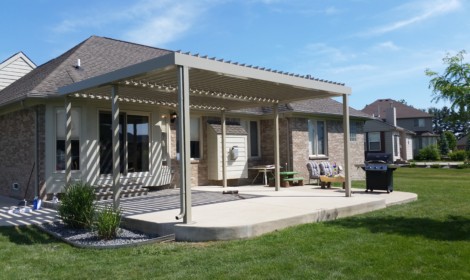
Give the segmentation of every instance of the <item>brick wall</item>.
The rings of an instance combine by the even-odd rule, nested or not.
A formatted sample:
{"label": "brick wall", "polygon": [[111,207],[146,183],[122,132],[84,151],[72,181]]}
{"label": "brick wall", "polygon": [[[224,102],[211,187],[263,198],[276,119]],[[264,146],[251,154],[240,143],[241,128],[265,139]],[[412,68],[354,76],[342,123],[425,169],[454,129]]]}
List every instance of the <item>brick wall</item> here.
{"label": "brick wall", "polygon": [[[283,167],[288,163],[288,169],[300,172],[299,176],[308,178],[308,172],[306,166],[307,161],[309,161],[309,144],[307,119],[301,118],[279,118],[280,148],[280,162]],[[342,121],[327,121],[328,137],[328,161],[344,166],[343,137]],[[274,120],[260,120],[261,150],[262,159],[258,160],[249,160],[249,166],[263,164],[274,164]],[[209,181],[207,178],[207,129],[206,120],[204,117],[202,121],[203,139],[203,159],[191,162],[191,186],[206,185],[221,185],[221,181]],[[363,163],[364,157],[364,136],[362,132],[362,127],[358,127],[356,141],[350,141],[350,158],[352,166],[350,170],[352,179],[364,179],[365,174],[362,170],[354,167],[355,163]],[[171,141],[174,148],[171,152],[172,162],[172,167],[175,172],[173,184],[179,188],[179,163],[176,159],[176,134],[174,123],[171,127]],[[228,186],[246,184],[250,184],[252,179],[256,174],[249,173],[249,179],[232,180],[228,180]]]}
{"label": "brick wall", "polygon": [[[28,108],[10,113],[0,116],[0,195],[5,195],[21,199],[24,197],[29,200],[34,198],[36,182],[35,171],[29,179],[35,160],[36,138],[36,108],[38,109],[39,117],[39,150],[38,150],[40,161],[35,166],[39,171],[39,181],[40,191],[44,187],[44,165],[45,161],[44,144],[45,138],[44,134],[45,122],[44,116],[45,110],[44,105],[32,108]],[[18,183],[19,189],[15,191],[12,187],[14,183]]]}
{"label": "brick wall", "polygon": [[[289,164],[289,168],[291,165],[293,170],[300,172],[299,176],[306,178],[308,178],[308,171],[306,167],[306,164],[309,159],[309,147],[308,126],[307,119],[301,118],[290,118],[290,132],[292,136],[291,150],[292,158],[292,164]],[[333,163],[335,162],[344,167],[344,145],[342,121],[329,120],[327,121],[328,145],[328,158],[319,160],[320,161],[326,160]],[[351,166],[350,171],[352,180],[360,180],[365,178],[365,174],[362,169],[354,167],[354,164],[359,164],[364,162],[364,136],[361,125],[357,129],[356,141],[350,141],[350,158]]]}
{"label": "brick wall", "polygon": [[[328,153],[330,162],[335,162],[339,165],[344,166],[344,143],[343,128],[342,121],[327,121],[328,135]],[[361,169],[354,166],[356,164],[360,164],[364,163],[364,136],[362,126],[357,125],[356,141],[350,141],[350,161],[351,165],[350,170],[352,180],[360,180],[365,179],[365,172]]]}
{"label": "brick wall", "polygon": [[[202,128],[202,137],[203,145],[201,153],[202,153],[202,159],[198,160],[192,160],[190,165],[191,167],[191,186],[205,185],[209,184],[207,168],[207,130],[206,119],[203,117],[201,122]],[[170,125],[170,135],[171,147],[170,156],[172,160],[172,170],[174,171],[172,181],[172,185],[177,188],[180,186],[179,179],[180,173],[179,166],[179,162],[176,158],[176,147],[177,143],[176,126],[176,122]]]}

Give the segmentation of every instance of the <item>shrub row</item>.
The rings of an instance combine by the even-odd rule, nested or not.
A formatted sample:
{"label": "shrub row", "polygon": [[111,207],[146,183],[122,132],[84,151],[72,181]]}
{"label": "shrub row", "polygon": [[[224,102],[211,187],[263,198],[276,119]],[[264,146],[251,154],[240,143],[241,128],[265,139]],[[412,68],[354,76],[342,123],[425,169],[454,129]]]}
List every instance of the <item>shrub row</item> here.
{"label": "shrub row", "polygon": [[[416,160],[437,161],[441,159],[441,156],[437,146],[435,145],[430,145],[420,150],[418,154],[415,158]],[[448,154],[449,159],[453,161],[463,161],[470,160],[470,151],[458,150]]]}

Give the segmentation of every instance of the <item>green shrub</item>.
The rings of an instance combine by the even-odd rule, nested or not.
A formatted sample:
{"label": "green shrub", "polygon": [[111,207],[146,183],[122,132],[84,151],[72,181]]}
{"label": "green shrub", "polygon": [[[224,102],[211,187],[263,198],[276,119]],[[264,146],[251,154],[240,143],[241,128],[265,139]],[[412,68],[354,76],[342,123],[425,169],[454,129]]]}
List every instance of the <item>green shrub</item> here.
{"label": "green shrub", "polygon": [[453,161],[465,161],[467,157],[467,152],[463,150],[459,150],[454,152],[453,152],[449,154],[450,159]]}
{"label": "green shrub", "polygon": [[92,228],[95,209],[94,202],[96,196],[94,187],[88,184],[80,182],[76,182],[65,187],[65,192],[61,199],[58,209],[58,213],[63,222],[68,226],[74,228]]}
{"label": "green shrub", "polygon": [[110,206],[106,206],[103,210],[97,212],[95,224],[95,228],[99,237],[99,238],[108,240],[115,238],[120,225],[121,219],[121,210],[115,210]]}
{"label": "green shrub", "polygon": [[420,150],[416,158],[418,160],[440,160],[439,150],[438,150],[436,145],[430,145]]}
{"label": "green shrub", "polygon": [[415,168],[417,166],[415,162],[411,162],[409,165],[410,168]]}
{"label": "green shrub", "polygon": [[439,164],[433,164],[429,167],[434,168],[441,168],[441,165]]}

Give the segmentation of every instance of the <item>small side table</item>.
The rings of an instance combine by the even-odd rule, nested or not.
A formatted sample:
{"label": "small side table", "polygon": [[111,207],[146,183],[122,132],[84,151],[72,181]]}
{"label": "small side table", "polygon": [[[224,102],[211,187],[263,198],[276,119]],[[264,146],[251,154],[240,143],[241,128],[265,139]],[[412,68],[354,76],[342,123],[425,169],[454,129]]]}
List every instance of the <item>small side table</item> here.
{"label": "small side table", "polygon": [[342,183],[343,187],[344,190],[345,186],[345,178],[342,176],[338,175],[331,177],[323,175],[321,176],[320,177],[320,184],[322,189],[326,188],[331,188],[331,183],[333,182],[337,182]]}

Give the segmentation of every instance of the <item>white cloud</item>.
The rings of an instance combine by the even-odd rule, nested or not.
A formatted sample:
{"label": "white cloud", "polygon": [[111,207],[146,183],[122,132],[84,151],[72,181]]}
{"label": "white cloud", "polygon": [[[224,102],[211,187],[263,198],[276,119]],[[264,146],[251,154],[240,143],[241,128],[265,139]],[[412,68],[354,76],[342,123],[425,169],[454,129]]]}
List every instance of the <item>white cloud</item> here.
{"label": "white cloud", "polygon": [[340,49],[329,46],[324,43],[314,43],[307,45],[303,51],[308,57],[319,57],[323,60],[331,61],[335,62],[342,61],[347,61],[351,59],[355,58],[355,54],[351,53],[346,53]]}
{"label": "white cloud", "polygon": [[333,6],[326,8],[324,11],[325,14],[328,15],[335,15],[340,13],[340,10]]}
{"label": "white cloud", "polygon": [[86,28],[105,29],[108,27],[127,26],[121,29],[121,33],[124,39],[143,44],[152,45],[162,45],[170,42],[180,37],[192,27],[210,5],[213,2],[217,2],[217,0],[194,1],[188,0],[175,1],[167,0],[161,0],[157,1],[149,0],[142,0],[125,7],[109,7],[105,10],[95,10],[85,14],[69,15],[68,19],[64,20],[55,27],[53,31],[60,34],[76,32]]}
{"label": "white cloud", "polygon": [[424,1],[408,3],[397,8],[398,13],[402,14],[413,13],[415,9],[419,11],[411,15],[410,17],[393,22],[373,29],[362,35],[378,35],[394,31],[426,20],[431,18],[457,10],[461,7],[461,0],[435,0],[433,1]]}
{"label": "white cloud", "polygon": [[143,44],[150,45],[163,45],[174,40],[190,29],[193,23],[201,11],[201,8],[193,5],[192,7],[185,4],[179,4],[177,3],[157,15],[146,18],[138,25],[128,30],[125,34],[126,39]]}
{"label": "white cloud", "polygon": [[352,65],[341,67],[335,67],[330,69],[329,68],[327,72],[335,74],[350,73],[356,73],[359,71],[363,72],[366,71],[370,71],[378,69],[375,66],[367,64],[359,64],[357,65]]}
{"label": "white cloud", "polygon": [[396,45],[391,41],[385,41],[387,42],[383,42],[378,44],[373,48],[380,50],[389,50],[394,51],[402,49]]}

